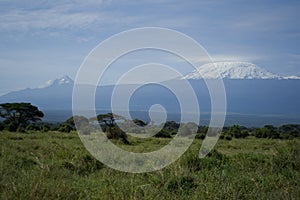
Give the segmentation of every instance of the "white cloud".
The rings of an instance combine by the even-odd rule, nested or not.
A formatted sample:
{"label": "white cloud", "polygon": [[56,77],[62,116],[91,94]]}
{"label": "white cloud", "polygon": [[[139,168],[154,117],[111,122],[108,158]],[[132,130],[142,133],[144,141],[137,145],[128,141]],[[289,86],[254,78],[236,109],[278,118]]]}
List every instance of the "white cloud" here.
{"label": "white cloud", "polygon": [[[27,5],[23,4],[14,6],[7,6],[11,9],[3,10],[0,14],[0,31],[7,31],[5,32],[17,31],[22,32],[27,31],[46,30],[53,29],[57,32],[57,29],[77,31],[76,29],[94,30],[103,28],[108,29],[115,27],[119,28],[124,27],[129,28],[145,26],[157,26],[173,28],[187,28],[192,26],[196,23],[194,18],[186,15],[182,16],[173,15],[175,11],[182,11],[183,6],[189,6],[194,2],[191,2],[187,5],[179,1],[166,1],[156,0],[155,2],[149,1],[142,2],[138,1],[109,1],[105,0],[99,1],[94,0],[82,1],[78,0],[48,1],[43,0],[41,1],[33,1]],[[144,10],[146,13],[140,13],[140,10]],[[120,6],[126,8],[117,8]]]}
{"label": "white cloud", "polygon": [[234,55],[218,54],[215,54],[211,55],[211,57],[214,62],[231,61],[243,61],[254,62],[258,60],[262,60],[266,58],[265,56],[253,55]]}
{"label": "white cloud", "polygon": [[66,13],[60,12],[53,10],[38,10],[34,11],[12,11],[8,13],[0,15],[0,29],[8,31],[27,31],[33,29],[46,29],[50,28],[67,29],[71,29],[82,28],[86,27],[91,24],[98,22],[103,23],[107,18],[107,14],[97,13]]}
{"label": "white cloud", "polygon": [[100,26],[104,26],[120,24],[127,24],[136,20],[129,16],[124,15],[121,12],[108,10],[105,7],[109,1],[98,1],[94,0],[82,1],[77,0],[73,1],[69,0],[63,0],[65,1],[55,2],[44,1],[37,3],[33,2],[30,8],[23,5],[18,5],[15,7],[7,6],[10,8],[0,13],[0,31],[5,31],[9,32],[14,31],[18,31],[22,32],[24,31],[47,30],[52,29],[57,30],[58,29],[76,31],[76,29],[91,29]]}

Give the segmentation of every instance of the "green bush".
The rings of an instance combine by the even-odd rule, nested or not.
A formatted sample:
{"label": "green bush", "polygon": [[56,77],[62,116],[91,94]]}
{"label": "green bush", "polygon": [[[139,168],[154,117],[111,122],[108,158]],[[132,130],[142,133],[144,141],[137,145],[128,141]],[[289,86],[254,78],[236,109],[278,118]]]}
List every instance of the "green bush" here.
{"label": "green bush", "polygon": [[232,140],[232,136],[229,134],[227,134],[224,136],[225,140]]}
{"label": "green bush", "polygon": [[5,130],[8,130],[10,132],[16,132],[18,128],[18,126],[17,125],[13,123],[9,123],[5,128]]}
{"label": "green bush", "polygon": [[241,133],[241,137],[244,138],[248,137],[250,135],[248,131],[249,130],[242,130]]}
{"label": "green bush", "polygon": [[5,127],[4,123],[1,123],[0,121],[0,131],[4,130],[5,128]]}
{"label": "green bush", "polygon": [[195,137],[197,139],[203,139],[201,140],[205,139],[206,135],[206,133],[200,132],[201,133],[197,133]]}
{"label": "green bush", "polygon": [[26,126],[26,131],[40,131],[40,127],[38,125],[34,124],[28,124],[30,125]]}
{"label": "green bush", "polygon": [[155,136],[155,137],[164,138],[171,138],[172,137],[169,131],[168,131],[164,129],[162,129],[162,130],[158,132]]}
{"label": "green bush", "polygon": [[16,131],[17,132],[21,133],[25,133],[26,131],[26,129],[24,127],[20,126],[19,126]]}
{"label": "green bush", "polygon": [[62,124],[64,125],[61,125],[59,129],[57,130],[61,132],[69,133],[74,130],[75,130],[71,125],[67,124]]}
{"label": "green bush", "polygon": [[51,127],[47,124],[43,124],[41,128],[42,133],[43,132],[47,132],[51,130]]}
{"label": "green bush", "polygon": [[109,139],[120,139],[124,142],[122,143],[129,144],[129,141],[127,140],[127,136],[125,132],[123,131],[118,127],[107,127],[106,129],[107,133],[106,131],[107,137]]}
{"label": "green bush", "polygon": [[219,139],[225,139],[224,133],[222,132],[219,137]]}

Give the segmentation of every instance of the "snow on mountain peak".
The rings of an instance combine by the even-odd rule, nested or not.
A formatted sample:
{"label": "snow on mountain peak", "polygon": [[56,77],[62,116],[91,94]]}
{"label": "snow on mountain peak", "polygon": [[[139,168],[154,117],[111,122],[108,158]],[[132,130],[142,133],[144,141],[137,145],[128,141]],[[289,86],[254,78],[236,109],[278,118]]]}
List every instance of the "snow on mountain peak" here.
{"label": "snow on mountain peak", "polygon": [[68,76],[66,75],[61,78],[57,79],[52,83],[55,83],[59,85],[68,84],[73,83],[73,80]]}
{"label": "snow on mountain peak", "polygon": [[62,77],[54,80],[50,80],[48,81],[43,85],[38,88],[44,88],[56,85],[63,85],[72,84],[75,82],[68,76],[66,75]]}
{"label": "snow on mountain peak", "polygon": [[275,74],[274,74],[254,64],[246,62],[218,62],[214,63],[209,63],[201,66],[192,72],[184,76],[182,79],[203,79],[201,78],[210,79],[221,79],[219,78],[228,79],[281,79],[285,78]]}

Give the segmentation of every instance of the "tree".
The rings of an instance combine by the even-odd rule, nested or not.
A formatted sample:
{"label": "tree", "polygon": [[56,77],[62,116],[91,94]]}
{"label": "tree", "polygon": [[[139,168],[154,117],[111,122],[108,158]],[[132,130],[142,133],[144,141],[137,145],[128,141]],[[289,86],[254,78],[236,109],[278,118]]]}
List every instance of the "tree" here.
{"label": "tree", "polygon": [[31,123],[35,122],[40,121],[43,116],[44,118],[44,116],[43,112],[39,110],[36,106],[34,106],[29,103],[3,103],[5,104],[0,104],[0,117],[5,118],[4,123],[10,126],[10,130],[12,131],[16,131],[18,127],[25,127]]}
{"label": "tree", "polygon": [[239,125],[233,125],[229,130],[230,135],[231,135],[235,138],[241,138],[242,135],[241,132]]}
{"label": "tree", "polygon": [[142,120],[136,118],[136,119],[133,120],[133,122],[137,125],[141,127],[144,127],[148,124],[146,123]]}
{"label": "tree", "polygon": [[119,128],[115,122],[117,120],[124,120],[126,119],[122,116],[116,114],[110,113],[106,113],[108,114],[101,114],[96,117],[89,119],[92,121],[97,121],[100,125],[102,130],[107,133],[108,140],[109,139],[117,139],[121,138],[124,143],[127,144],[129,143],[127,139],[127,136],[125,132]]}
{"label": "tree", "polygon": [[92,120],[96,120],[101,124],[105,123],[105,126],[109,127],[113,127],[117,124],[115,124],[115,120],[124,120],[126,119],[122,116],[116,114],[110,113],[106,113],[108,114],[102,114],[98,115],[95,119],[95,117],[90,120],[94,121]]}

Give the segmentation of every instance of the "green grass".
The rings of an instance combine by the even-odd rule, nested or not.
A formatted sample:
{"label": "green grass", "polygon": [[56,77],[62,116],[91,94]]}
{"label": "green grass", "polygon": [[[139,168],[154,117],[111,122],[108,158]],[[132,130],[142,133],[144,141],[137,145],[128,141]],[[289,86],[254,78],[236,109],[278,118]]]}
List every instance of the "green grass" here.
{"label": "green grass", "polygon": [[[18,133],[0,132],[0,199],[7,199],[146,199],[285,199],[300,199],[300,139],[288,140],[258,139],[249,137],[245,139],[219,140],[213,152],[203,159],[197,157],[202,141],[196,139],[189,149],[179,160],[162,170],[150,173],[140,174],[134,174],[116,171],[105,166],[93,158],[85,149],[78,136],[75,132],[67,133],[54,132],[44,133]],[[124,145],[116,140],[115,143],[128,150],[136,152],[149,152],[164,146],[170,139],[149,138],[145,139],[137,139],[129,136],[130,145]]]}

